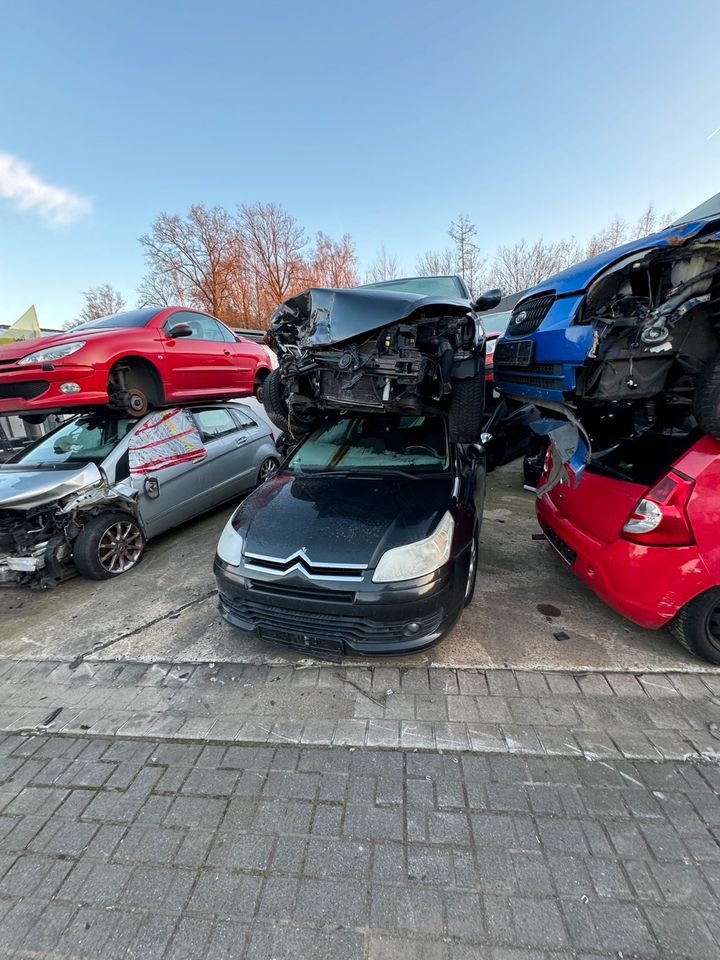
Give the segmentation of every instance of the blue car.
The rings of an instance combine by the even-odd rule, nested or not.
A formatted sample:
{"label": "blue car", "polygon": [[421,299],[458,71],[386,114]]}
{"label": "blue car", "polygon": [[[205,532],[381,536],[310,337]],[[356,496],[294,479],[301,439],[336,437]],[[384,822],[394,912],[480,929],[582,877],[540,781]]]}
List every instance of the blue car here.
{"label": "blue car", "polygon": [[572,427],[561,436],[564,460],[580,467],[589,457],[590,436],[597,437],[611,419],[620,430],[632,433],[638,423],[668,430],[694,416],[703,431],[720,440],[720,197],[719,193],[664,230],[593,257],[558,274],[529,290],[514,308],[507,329],[494,350],[495,387],[504,395],[532,402],[557,413]]}

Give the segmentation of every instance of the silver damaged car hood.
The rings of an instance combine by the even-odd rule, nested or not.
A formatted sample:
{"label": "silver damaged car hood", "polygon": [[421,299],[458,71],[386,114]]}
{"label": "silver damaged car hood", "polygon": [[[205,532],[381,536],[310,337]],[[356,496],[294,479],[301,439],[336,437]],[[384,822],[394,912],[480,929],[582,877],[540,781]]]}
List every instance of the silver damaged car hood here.
{"label": "silver damaged car hood", "polygon": [[89,464],[73,470],[56,470],[50,469],[40,470],[13,468],[11,464],[0,469],[0,509],[10,509],[25,510],[60,500],[70,495],[102,481],[102,475],[96,464]]}

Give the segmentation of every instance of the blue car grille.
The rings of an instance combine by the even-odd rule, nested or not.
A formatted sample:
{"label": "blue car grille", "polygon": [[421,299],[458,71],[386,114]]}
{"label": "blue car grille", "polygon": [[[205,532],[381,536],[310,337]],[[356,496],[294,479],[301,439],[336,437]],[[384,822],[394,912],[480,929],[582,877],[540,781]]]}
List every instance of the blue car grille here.
{"label": "blue car grille", "polygon": [[554,295],[543,295],[526,300],[517,305],[513,311],[506,332],[506,336],[510,337],[525,336],[535,331],[541,324],[556,299]]}

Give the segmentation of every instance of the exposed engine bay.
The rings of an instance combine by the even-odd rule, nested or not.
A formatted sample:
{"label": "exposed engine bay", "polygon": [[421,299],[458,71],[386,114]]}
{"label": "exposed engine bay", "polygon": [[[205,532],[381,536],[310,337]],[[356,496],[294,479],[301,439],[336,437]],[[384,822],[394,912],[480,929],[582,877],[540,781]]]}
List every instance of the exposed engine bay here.
{"label": "exposed engine bay", "polygon": [[127,483],[110,484],[101,470],[91,463],[77,480],[77,491],[61,497],[49,496],[41,490],[28,492],[25,497],[11,508],[0,508],[0,584],[28,585],[40,589],[53,587],[76,574],[72,561],[73,543],[89,520],[109,507],[122,510],[135,517],[137,513],[138,491]]}
{"label": "exposed engine bay", "polygon": [[707,409],[707,380],[720,355],[720,233],[715,233],[678,248],[669,246],[633,254],[604,274],[590,287],[577,323],[593,325],[593,344],[585,365],[578,375],[575,399],[579,409],[615,401],[642,408],[650,421],[670,425],[684,420],[693,409],[704,430],[714,435],[720,426],[717,409],[713,417]]}
{"label": "exposed engine bay", "polygon": [[272,316],[267,341],[278,355],[279,368],[266,385],[264,403],[272,421],[295,436],[309,431],[321,417],[333,412],[399,413],[448,412],[451,420],[451,439],[471,442],[479,438],[484,386],[484,335],[477,316],[467,301],[438,299],[405,292],[358,289],[343,290],[312,288],[280,305]]}

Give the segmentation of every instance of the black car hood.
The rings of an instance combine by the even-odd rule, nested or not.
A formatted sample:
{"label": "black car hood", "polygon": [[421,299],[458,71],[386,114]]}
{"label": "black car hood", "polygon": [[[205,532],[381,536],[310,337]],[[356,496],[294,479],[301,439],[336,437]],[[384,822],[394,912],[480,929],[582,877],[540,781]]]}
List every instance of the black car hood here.
{"label": "black car hood", "polygon": [[297,343],[300,347],[325,346],[342,342],[357,336],[370,333],[394,323],[413,320],[414,315],[462,317],[471,312],[467,300],[429,297],[407,292],[361,289],[310,288],[282,303],[272,315],[269,337],[283,343]]}
{"label": "black car hood", "polygon": [[352,564],[374,566],[382,553],[389,548],[421,540],[430,534],[450,505],[453,483],[450,473],[435,477],[412,478],[393,475],[386,478],[328,475],[320,477],[296,476],[283,472],[265,483],[243,502],[236,516],[235,527],[245,540],[244,553],[286,560],[302,548],[312,563]]}

